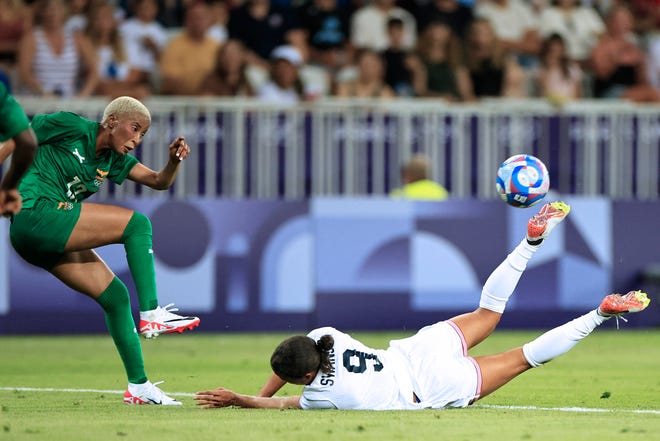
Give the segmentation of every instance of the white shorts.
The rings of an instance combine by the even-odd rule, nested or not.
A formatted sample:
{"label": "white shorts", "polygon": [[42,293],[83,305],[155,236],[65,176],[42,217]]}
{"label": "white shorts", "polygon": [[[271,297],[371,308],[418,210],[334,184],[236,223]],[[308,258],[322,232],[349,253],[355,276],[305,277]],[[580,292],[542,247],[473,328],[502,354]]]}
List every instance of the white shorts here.
{"label": "white shorts", "polygon": [[438,408],[457,407],[466,407],[479,398],[481,392],[482,378],[480,369],[476,361],[471,357],[467,357],[467,347],[464,336],[458,327],[452,322],[448,320],[424,327],[413,336],[405,339],[390,341],[390,348],[399,351],[407,361],[415,393],[424,407]]}

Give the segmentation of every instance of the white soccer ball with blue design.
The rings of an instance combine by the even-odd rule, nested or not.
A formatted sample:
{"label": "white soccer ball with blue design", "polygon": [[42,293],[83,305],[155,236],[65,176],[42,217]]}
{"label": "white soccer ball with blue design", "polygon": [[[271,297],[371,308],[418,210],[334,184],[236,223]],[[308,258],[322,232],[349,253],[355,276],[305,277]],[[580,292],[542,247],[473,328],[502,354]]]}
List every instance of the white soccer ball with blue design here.
{"label": "white soccer ball with blue design", "polygon": [[497,191],[501,198],[510,205],[519,208],[526,208],[535,205],[543,199],[549,190],[550,180],[548,171],[544,163],[533,155],[519,154],[511,157],[504,161],[500,166],[497,173],[496,185]]}

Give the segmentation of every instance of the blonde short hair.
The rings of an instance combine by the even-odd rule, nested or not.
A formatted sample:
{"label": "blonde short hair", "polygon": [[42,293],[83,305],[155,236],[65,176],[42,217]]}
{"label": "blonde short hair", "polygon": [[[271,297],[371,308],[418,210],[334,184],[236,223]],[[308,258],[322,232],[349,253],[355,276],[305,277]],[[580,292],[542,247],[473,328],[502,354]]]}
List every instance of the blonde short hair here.
{"label": "blonde short hair", "polygon": [[146,106],[136,99],[128,96],[122,96],[113,100],[105,107],[101,122],[105,123],[109,116],[112,115],[119,116],[129,114],[137,114],[146,118],[151,122],[151,116],[149,111]]}

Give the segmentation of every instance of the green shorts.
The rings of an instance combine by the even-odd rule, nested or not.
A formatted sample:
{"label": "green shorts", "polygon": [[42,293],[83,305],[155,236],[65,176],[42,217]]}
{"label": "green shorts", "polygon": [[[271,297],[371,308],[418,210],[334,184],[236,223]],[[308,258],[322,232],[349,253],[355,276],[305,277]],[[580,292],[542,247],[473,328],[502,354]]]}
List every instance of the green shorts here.
{"label": "green shorts", "polygon": [[81,210],[81,203],[62,202],[40,199],[30,208],[22,210],[13,218],[10,229],[10,240],[17,253],[25,260],[34,265],[49,270],[60,261],[64,253],[65,246],[79,218]]}
{"label": "green shorts", "polygon": [[0,91],[0,142],[3,142],[14,137],[25,130],[29,128],[29,121],[23,110],[11,94],[9,94],[3,87]]}

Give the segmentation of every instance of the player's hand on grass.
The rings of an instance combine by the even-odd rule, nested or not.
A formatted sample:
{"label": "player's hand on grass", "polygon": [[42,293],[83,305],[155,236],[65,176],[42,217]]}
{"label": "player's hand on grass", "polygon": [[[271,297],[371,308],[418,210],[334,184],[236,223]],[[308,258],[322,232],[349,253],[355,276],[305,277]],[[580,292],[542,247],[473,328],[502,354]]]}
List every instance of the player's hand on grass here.
{"label": "player's hand on grass", "polygon": [[235,392],[222,388],[218,388],[214,390],[204,391],[197,392],[194,398],[197,403],[196,404],[205,408],[220,408],[232,406],[237,404],[237,395]]}
{"label": "player's hand on grass", "polygon": [[184,137],[179,136],[170,144],[169,148],[170,160],[175,163],[177,163],[187,158],[190,153],[190,147],[186,142]]}

